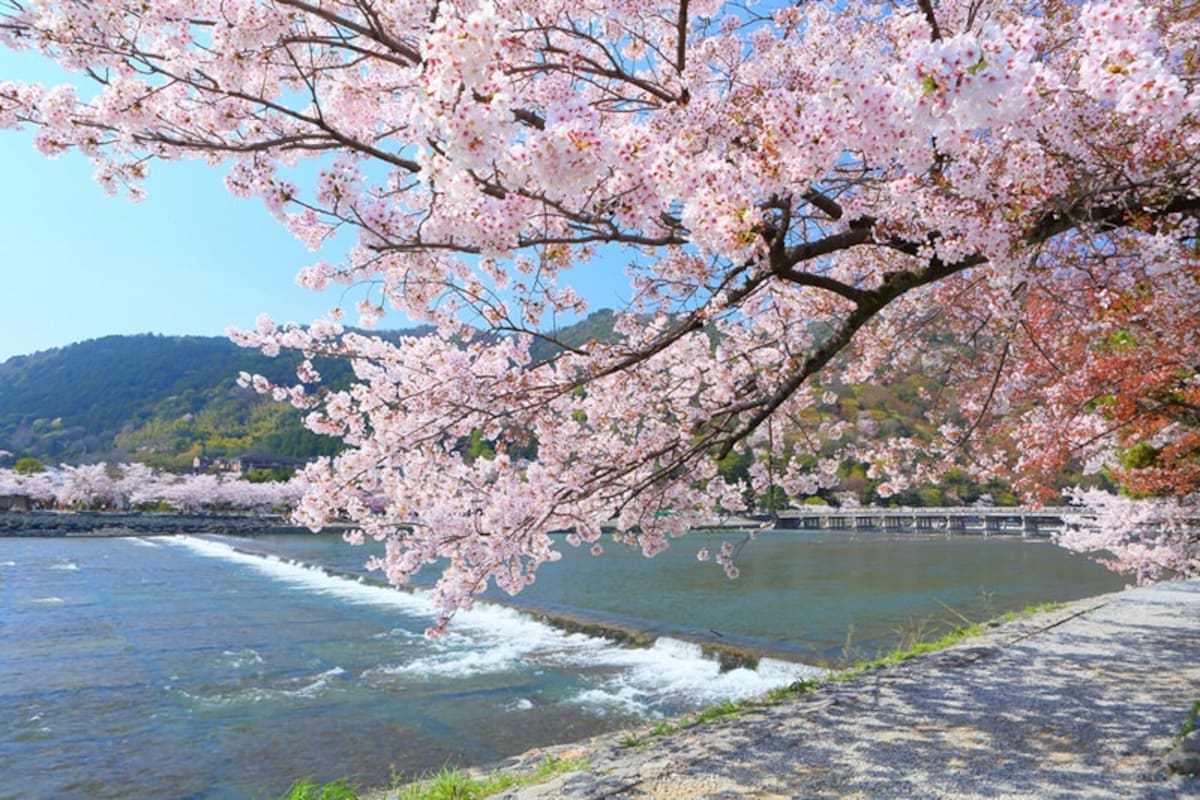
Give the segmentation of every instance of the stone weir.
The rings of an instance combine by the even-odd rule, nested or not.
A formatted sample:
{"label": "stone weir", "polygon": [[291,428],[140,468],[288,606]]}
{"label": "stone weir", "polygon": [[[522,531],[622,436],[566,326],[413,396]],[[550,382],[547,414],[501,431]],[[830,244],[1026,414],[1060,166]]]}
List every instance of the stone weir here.
{"label": "stone weir", "polygon": [[[697,645],[705,657],[717,662],[722,672],[739,668],[755,669],[762,658],[771,658],[798,663],[805,663],[802,657],[811,653],[759,640],[697,629],[660,628],[635,619],[559,607],[549,604],[510,600],[505,597],[487,596],[481,601],[511,608],[538,621],[569,633],[579,633],[607,640],[626,647],[643,648],[653,646],[658,638],[665,637]],[[339,569],[261,551],[228,541],[224,542],[241,554],[273,559],[321,572],[329,576],[400,591],[413,592],[419,587],[405,586],[392,586],[380,578],[365,572]],[[820,668],[812,667],[814,675],[825,671]]]}
{"label": "stone weir", "polygon": [[[85,537],[193,534],[226,535],[244,537],[254,534],[304,532],[308,529],[288,526],[281,517],[269,515],[176,514],[103,512],[0,512],[0,537]],[[723,671],[744,667],[755,668],[762,657],[802,663],[812,653],[764,641],[702,629],[659,628],[646,621],[528,601],[515,602],[505,597],[491,596],[484,601],[512,608],[541,622],[570,633],[582,633],[630,647],[651,647],[661,636],[698,645],[705,656],[719,663]],[[330,575],[382,586],[390,585],[375,576],[281,557],[226,541],[239,552],[263,558],[276,558]],[[396,587],[411,592],[413,587]]]}
{"label": "stone weir", "polygon": [[213,533],[236,534],[298,532],[306,529],[288,526],[282,517],[272,515],[176,514],[104,512],[32,512],[0,512],[0,536],[46,537],[199,534]]}

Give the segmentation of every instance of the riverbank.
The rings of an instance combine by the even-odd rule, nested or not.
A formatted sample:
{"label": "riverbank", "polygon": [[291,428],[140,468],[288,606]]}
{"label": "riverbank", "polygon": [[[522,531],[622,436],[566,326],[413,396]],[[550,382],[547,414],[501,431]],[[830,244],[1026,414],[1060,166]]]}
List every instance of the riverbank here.
{"label": "riverbank", "polygon": [[[1095,798],[1200,798],[1200,778],[1169,772],[1163,760],[1200,696],[1200,579],[1148,587],[1072,602],[1050,612],[1006,623],[941,652],[712,722],[656,737],[654,726],[531,751],[494,768],[524,771],[549,758],[587,765],[536,784],[511,789],[493,796],[509,800],[656,798],[785,798],[802,797],[1045,798],[1071,796]],[[377,800],[399,796],[389,792],[372,795]]]}
{"label": "riverbank", "polygon": [[148,513],[134,512],[81,512],[22,511],[18,512],[0,512],[0,537],[115,536],[173,535],[178,534],[222,534],[245,535],[261,532],[286,533],[308,530],[288,525],[285,519],[277,515]]}

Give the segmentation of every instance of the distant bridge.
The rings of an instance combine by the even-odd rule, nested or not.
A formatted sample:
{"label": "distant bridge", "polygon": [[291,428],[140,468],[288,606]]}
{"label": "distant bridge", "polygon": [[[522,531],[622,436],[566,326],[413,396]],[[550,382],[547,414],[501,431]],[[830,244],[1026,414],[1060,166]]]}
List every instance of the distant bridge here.
{"label": "distant bridge", "polygon": [[[778,515],[780,528],[812,530],[864,530],[884,532],[947,533],[985,535],[1047,536],[1062,529],[1067,520],[1091,513],[1089,509],[1078,507],[999,507],[843,508],[813,506],[781,511]],[[731,528],[755,527],[769,518],[761,516],[725,519],[712,527]]]}

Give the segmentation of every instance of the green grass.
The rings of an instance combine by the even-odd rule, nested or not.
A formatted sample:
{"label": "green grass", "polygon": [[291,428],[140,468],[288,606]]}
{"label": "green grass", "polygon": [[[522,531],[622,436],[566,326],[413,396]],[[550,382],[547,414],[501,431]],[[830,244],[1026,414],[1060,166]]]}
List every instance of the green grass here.
{"label": "green grass", "polygon": [[892,651],[873,659],[856,661],[847,671],[851,678],[878,669],[893,666],[924,655],[946,649],[966,639],[982,634],[989,626],[977,623],[957,627],[935,639],[930,640],[924,639],[910,640],[905,642]]}
{"label": "green grass", "polygon": [[1039,604],[1032,604],[1018,611],[1014,611],[1010,610],[998,618],[998,623],[1011,622],[1019,618],[1057,609],[1063,605],[1057,602],[1046,602]]}
{"label": "green grass", "polygon": [[765,699],[768,704],[776,704],[788,699],[811,692],[825,685],[826,681],[817,679],[803,679],[794,682],[788,686],[772,689],[765,695]]}
{"label": "green grass", "polygon": [[1200,700],[1196,700],[1180,729],[1168,747],[1167,752],[1172,750],[1187,736],[1195,730],[1200,722]]}
{"label": "green grass", "polygon": [[547,756],[537,766],[533,772],[522,774],[498,771],[482,777],[477,777],[461,770],[447,767],[420,781],[402,788],[394,797],[398,800],[481,800],[511,787],[534,784],[561,773],[584,770],[588,767],[586,759],[560,759]]}
{"label": "green grass", "polygon": [[747,700],[727,700],[705,708],[693,715],[687,715],[672,721],[664,720],[657,723],[642,738],[632,734],[620,740],[621,745],[633,747],[644,745],[646,738],[667,736],[673,733],[726,717],[736,716],[748,709],[762,705],[761,701]]}
{"label": "green grass", "polygon": [[[570,760],[548,757],[537,764],[533,771],[525,774],[498,771],[483,777],[477,777],[459,769],[445,767],[417,782],[384,793],[389,799],[400,800],[481,800],[509,788],[537,783],[556,774],[587,769],[588,763],[583,759]],[[359,800],[359,795],[346,783],[339,781],[321,785],[308,781],[300,781],[280,800]]]}
{"label": "green grass", "polygon": [[834,679],[843,680],[856,678],[871,671],[896,665],[921,656],[947,649],[967,639],[975,637],[994,627],[1058,608],[1061,603],[1050,602],[1029,605],[1022,609],[1008,612],[1001,616],[985,622],[973,622],[950,609],[963,624],[959,625],[935,638],[930,638],[927,634],[931,622],[927,620],[911,625],[908,629],[899,631],[901,640],[896,648],[873,659],[858,660],[838,672]]}
{"label": "green grass", "polygon": [[340,780],[321,785],[306,780],[298,783],[284,796],[284,800],[358,800],[358,795],[350,786]]}

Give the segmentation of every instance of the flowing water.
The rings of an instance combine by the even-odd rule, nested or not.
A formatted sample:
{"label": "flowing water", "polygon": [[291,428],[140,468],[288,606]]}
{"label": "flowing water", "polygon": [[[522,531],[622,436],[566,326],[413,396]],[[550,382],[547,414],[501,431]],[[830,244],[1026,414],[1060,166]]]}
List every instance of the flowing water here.
{"label": "flowing water", "polygon": [[[730,583],[714,565],[696,563],[696,550],[738,535],[703,533],[651,561],[616,547],[599,559],[577,550],[539,572],[537,582],[511,603],[655,631],[659,639],[649,648],[629,648],[538,622],[519,609],[485,602],[457,618],[449,634],[432,643],[421,635],[431,620],[423,594],[395,591],[340,574],[357,572],[368,553],[330,536],[192,537],[0,540],[0,798],[274,798],[299,778],[387,785],[393,773],[414,775],[446,765],[489,762],[539,745],[617,729],[735,697],[751,696],[813,673],[809,664],[890,648],[901,628],[921,627],[927,619],[980,618],[1035,601],[1068,599],[1120,588],[1121,579],[1043,542],[967,537],[904,538],[862,534],[781,532],[748,543],[739,557],[742,578]],[[730,640],[790,659],[763,658],[754,669],[722,670],[694,641]]]}

